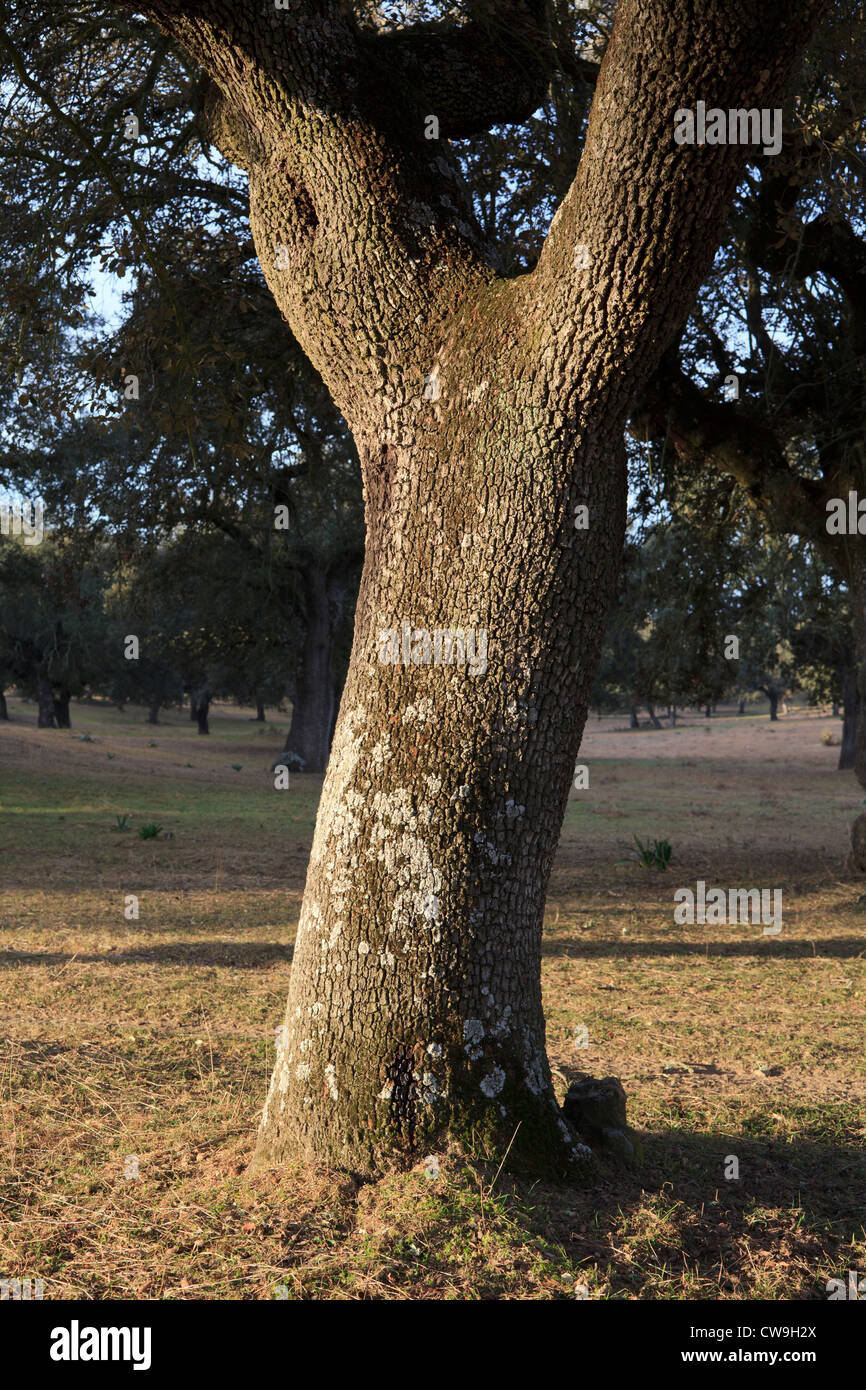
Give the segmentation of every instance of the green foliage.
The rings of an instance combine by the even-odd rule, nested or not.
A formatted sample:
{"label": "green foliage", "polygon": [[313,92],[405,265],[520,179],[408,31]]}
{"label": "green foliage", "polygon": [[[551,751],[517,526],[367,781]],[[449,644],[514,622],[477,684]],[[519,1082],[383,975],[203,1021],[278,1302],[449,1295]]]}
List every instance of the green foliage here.
{"label": "green foliage", "polygon": [[143,840],[156,839],[162,831],[162,826],[154,822],[150,822],[144,824],[139,827],[138,834],[139,838]]}
{"label": "green foliage", "polygon": [[661,840],[657,839],[641,842],[635,834],[635,848],[630,851],[630,857],[634,858],[642,867],[649,868],[653,867],[660,871],[666,871],[672,859],[672,847],[666,839]]}

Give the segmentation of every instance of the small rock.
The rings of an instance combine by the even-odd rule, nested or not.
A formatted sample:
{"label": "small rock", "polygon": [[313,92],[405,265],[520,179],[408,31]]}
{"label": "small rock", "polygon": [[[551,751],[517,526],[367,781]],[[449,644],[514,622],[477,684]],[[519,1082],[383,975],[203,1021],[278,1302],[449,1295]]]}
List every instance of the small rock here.
{"label": "small rock", "polygon": [[600,1079],[588,1079],[571,1083],[562,1106],[563,1116],[593,1148],[600,1148],[615,1154],[626,1162],[639,1162],[642,1157],[642,1147],[638,1137],[627,1123],[625,1093],[620,1081],[614,1077]]}

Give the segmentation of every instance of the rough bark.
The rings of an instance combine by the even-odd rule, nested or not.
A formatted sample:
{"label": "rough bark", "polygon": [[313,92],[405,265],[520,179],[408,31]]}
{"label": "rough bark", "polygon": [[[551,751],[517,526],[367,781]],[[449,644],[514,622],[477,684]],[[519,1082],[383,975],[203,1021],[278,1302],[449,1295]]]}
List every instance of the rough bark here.
{"label": "rough bark", "polygon": [[[624,421],[710,266],[745,153],[736,147],[676,147],[673,112],[708,97],[724,107],[771,103],[823,5],[808,0],[764,5],[622,0],[600,73],[581,164],[533,273],[505,282],[476,222],[450,146],[425,140],[425,115],[447,105],[460,64],[429,63],[408,81],[391,45],[359,38],[338,0],[303,0],[267,19],[252,4],[154,1],[143,6],[202,62],[223,93],[210,101],[211,130],[250,175],[251,229],[270,289],[354,433],[364,474],[367,542],[352,654],[323,789],[297,938],[286,1019],[259,1137],[258,1162],[310,1157],[370,1172],[452,1136],[470,1151],[502,1156],[540,1173],[568,1172],[583,1157],[555,1102],[546,1054],[540,985],[541,925],[548,874],[558,838],[622,546],[625,512]],[[485,666],[427,664],[424,634],[457,629],[486,635]],[[508,4],[524,40],[540,8]],[[381,632],[398,630],[397,661],[383,663]],[[589,530],[574,527],[576,506],[589,507]]]}

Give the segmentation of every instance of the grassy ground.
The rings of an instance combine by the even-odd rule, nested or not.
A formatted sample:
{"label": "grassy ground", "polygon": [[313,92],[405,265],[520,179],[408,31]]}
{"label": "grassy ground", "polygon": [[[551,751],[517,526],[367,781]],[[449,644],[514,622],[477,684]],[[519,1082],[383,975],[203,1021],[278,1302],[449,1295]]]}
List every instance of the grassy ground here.
{"label": "grassy ground", "polygon": [[[207,740],[177,711],[151,729],[139,711],[73,704],[73,731],[37,731],[34,708],[10,699],[11,723],[0,727],[0,1036],[0,1277],[43,1278],[46,1298],[299,1299],[825,1298],[826,1279],[864,1266],[866,1091],[866,910],[844,868],[848,828],[863,799],[852,775],[835,772],[837,750],[821,741],[839,722],[795,712],[774,726],[764,717],[696,719],[676,730],[629,732],[618,719],[590,722],[581,756],[590,768],[591,793],[573,793],[549,899],[543,960],[549,1048],[560,1088],[581,1073],[622,1078],[646,1157],[637,1173],[600,1163],[590,1189],[513,1183],[492,1164],[470,1165],[451,1154],[359,1190],[349,1177],[324,1171],[245,1175],[281,1020],[320,779],[294,776],[289,792],[275,792],[267,772],[285,724],[256,725],[245,711],[217,710]],[[782,888],[785,928],[773,938],[753,926],[674,926],[673,890],[701,879],[724,886]],[[676,859],[666,874],[625,860],[633,835],[667,837]],[[148,822],[162,827],[157,839],[137,835]],[[134,894],[139,919],[126,918]]]}

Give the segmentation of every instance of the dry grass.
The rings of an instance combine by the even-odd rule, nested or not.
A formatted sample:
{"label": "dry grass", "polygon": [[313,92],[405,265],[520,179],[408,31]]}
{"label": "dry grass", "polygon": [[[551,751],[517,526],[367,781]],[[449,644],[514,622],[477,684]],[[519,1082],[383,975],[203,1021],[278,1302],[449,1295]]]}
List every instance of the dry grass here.
{"label": "dry grass", "polygon": [[[438,1177],[418,1167],[359,1189],[347,1175],[309,1171],[246,1176],[281,1017],[319,779],[295,777],[289,793],[275,793],[265,770],[281,743],[281,725],[262,729],[239,711],[217,710],[210,740],[199,739],[179,713],[153,731],[137,713],[73,705],[73,732],[36,731],[33,709],[11,700],[12,723],[0,727],[2,1051],[0,1055],[0,1277],[42,1278],[50,1298],[303,1299],[821,1298],[827,1278],[864,1265],[866,912],[844,870],[847,829],[863,798],[852,776],[835,772],[836,751],[820,741],[833,721],[798,715],[779,722],[730,718],[659,733],[629,734],[616,720],[590,724],[584,746],[593,791],[574,794],[553,879],[545,941],[544,978],[551,1055],[561,1087],[581,1072],[622,1077],[646,1149],[637,1174],[600,1164],[591,1189],[515,1183],[491,1167],[440,1154]],[[785,928],[767,939],[754,927],[675,927],[672,891],[701,878],[712,884],[782,888]],[[669,838],[677,858],[662,874],[621,862],[633,834]],[[135,832],[145,821],[159,822],[174,838],[142,841]],[[139,897],[138,921],[123,917],[129,894]],[[729,1155],[739,1160],[739,1180],[724,1177]],[[575,1050],[575,1030],[588,1028],[589,1048]]]}

